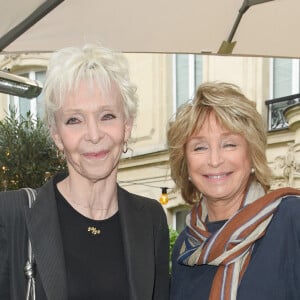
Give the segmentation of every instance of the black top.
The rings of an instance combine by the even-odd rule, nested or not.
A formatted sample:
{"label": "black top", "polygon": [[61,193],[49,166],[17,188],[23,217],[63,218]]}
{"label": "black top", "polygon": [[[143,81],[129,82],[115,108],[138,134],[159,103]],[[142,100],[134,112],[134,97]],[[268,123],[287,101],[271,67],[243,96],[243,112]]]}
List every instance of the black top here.
{"label": "black top", "polygon": [[97,221],[87,218],[76,211],[64,198],[59,192],[55,183],[55,190],[63,243],[67,275],[68,297],[69,300],[100,300],[110,300],[114,299],[119,300],[125,300],[129,299],[128,285],[120,223],[119,212],[108,219]]}

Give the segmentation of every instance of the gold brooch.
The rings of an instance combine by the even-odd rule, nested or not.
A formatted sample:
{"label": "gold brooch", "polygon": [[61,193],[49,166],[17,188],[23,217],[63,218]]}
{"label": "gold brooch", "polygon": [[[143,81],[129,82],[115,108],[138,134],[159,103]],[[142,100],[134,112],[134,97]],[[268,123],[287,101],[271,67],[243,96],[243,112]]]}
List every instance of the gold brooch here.
{"label": "gold brooch", "polygon": [[101,232],[101,230],[96,228],[97,227],[88,227],[88,232],[89,232],[93,235],[99,235]]}

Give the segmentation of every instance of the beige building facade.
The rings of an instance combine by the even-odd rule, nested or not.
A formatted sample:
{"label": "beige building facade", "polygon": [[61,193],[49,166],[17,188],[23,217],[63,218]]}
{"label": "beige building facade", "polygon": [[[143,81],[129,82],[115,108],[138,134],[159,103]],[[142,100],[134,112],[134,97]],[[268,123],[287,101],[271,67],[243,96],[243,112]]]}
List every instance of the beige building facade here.
{"label": "beige building facade", "polygon": [[[218,80],[238,84],[247,97],[256,102],[257,108],[269,126],[267,155],[269,163],[274,172],[275,177],[271,187],[292,186],[300,189],[300,109],[297,105],[298,97],[289,109],[280,111],[285,117],[288,123],[281,127],[271,128],[271,105],[267,105],[265,101],[277,97],[276,84],[274,77],[274,60],[269,58],[243,57],[234,57],[201,55],[145,54],[127,54],[132,80],[136,83],[140,100],[137,118],[134,127],[128,151],[123,157],[120,164],[118,180],[120,185],[132,192],[159,200],[163,188],[167,188],[169,201],[164,207],[167,214],[169,225],[175,229],[180,230],[183,225],[186,212],[188,208],[174,189],[174,185],[170,177],[166,133],[168,123],[181,103],[193,97],[194,90],[201,82]],[[21,54],[21,55],[0,56],[0,70],[6,69],[16,74],[31,74],[30,76],[37,74],[42,78],[47,66],[49,54]],[[39,115],[39,109],[42,99],[21,99],[0,93],[0,118],[3,118],[8,110],[9,102],[21,106],[25,101],[28,107]],[[298,88],[291,89],[290,94],[299,93],[299,76],[292,72],[290,80],[295,81],[294,76],[298,77],[295,84]]]}

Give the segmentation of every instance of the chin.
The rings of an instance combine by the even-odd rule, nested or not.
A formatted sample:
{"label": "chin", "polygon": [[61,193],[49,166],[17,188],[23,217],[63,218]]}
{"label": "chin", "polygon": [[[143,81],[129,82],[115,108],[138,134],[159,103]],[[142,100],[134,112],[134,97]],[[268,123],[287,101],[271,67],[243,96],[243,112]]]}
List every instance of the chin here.
{"label": "chin", "polygon": [[97,174],[89,174],[88,176],[90,180],[97,181],[107,179],[111,174],[111,172],[104,173],[104,172],[100,174],[99,173]]}

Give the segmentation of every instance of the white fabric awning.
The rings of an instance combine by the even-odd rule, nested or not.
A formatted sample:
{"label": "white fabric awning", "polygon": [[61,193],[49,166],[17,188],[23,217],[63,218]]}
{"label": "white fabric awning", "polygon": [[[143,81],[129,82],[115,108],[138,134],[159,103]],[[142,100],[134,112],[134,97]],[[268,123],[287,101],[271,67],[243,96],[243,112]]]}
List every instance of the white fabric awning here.
{"label": "white fabric awning", "polygon": [[[244,1],[238,0],[128,0],[66,0],[59,4],[55,3],[61,1],[19,0],[1,0],[0,48],[3,54],[7,52],[32,52],[51,51],[64,47],[74,45],[81,45],[87,42],[95,42],[102,41],[104,45],[126,52],[186,53],[217,53],[222,42],[228,38],[239,11]],[[260,56],[295,57],[300,57],[299,21],[300,5],[300,0],[275,0],[252,6],[244,14],[232,40],[237,42],[231,54],[235,55]],[[6,34],[39,7],[46,3],[50,11],[19,37],[12,35],[17,33]],[[4,44],[8,39],[14,39],[10,44]],[[38,15],[32,15],[32,19]]]}

